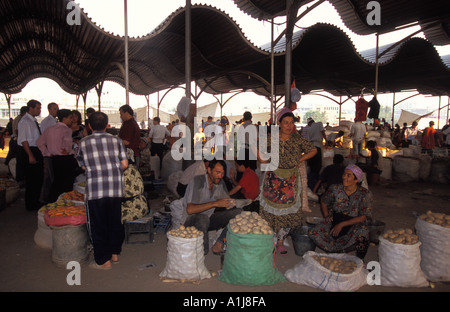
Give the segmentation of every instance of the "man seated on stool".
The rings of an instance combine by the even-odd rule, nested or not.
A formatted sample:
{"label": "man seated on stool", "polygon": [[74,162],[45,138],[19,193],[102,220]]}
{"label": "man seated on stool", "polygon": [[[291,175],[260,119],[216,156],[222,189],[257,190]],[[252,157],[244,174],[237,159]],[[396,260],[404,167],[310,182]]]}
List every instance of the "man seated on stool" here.
{"label": "man seated on stool", "polygon": [[198,230],[203,232],[204,236],[204,254],[206,255],[209,250],[209,242],[208,231],[221,229],[226,227],[229,221],[243,211],[235,206],[235,200],[230,198],[224,182],[223,177],[226,171],[226,165],[224,161],[214,159],[209,162],[206,174],[196,176],[189,182],[183,199],[183,203],[185,210],[184,226],[195,226]]}

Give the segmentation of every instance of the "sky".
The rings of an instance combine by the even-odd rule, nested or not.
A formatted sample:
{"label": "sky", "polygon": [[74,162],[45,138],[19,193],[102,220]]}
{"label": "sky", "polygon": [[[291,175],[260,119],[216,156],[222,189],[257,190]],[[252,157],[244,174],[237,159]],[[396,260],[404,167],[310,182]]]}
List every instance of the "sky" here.
{"label": "sky", "polygon": [[[128,36],[133,37],[145,36],[163,22],[166,17],[179,8],[185,6],[185,0],[127,0],[128,22]],[[122,36],[124,35],[124,0],[77,0],[76,2],[95,23],[106,31]],[[232,17],[241,28],[245,36],[256,45],[260,46],[269,42],[271,38],[270,23],[253,19],[238,8],[232,0],[214,0],[196,1],[192,0],[191,4],[207,4],[220,9]],[[344,25],[338,14],[331,4],[324,2],[295,24],[299,27],[307,27],[319,22],[326,22],[338,26],[350,37],[358,52],[376,47],[376,35],[359,36],[353,33]],[[224,112],[233,111],[233,106],[239,105],[243,109],[241,103],[245,102],[249,106],[266,110],[270,110],[270,102],[266,99],[248,92],[237,96],[225,106]],[[380,46],[398,41],[417,30],[416,26],[380,36],[379,41]],[[160,109],[171,112],[184,94],[184,89],[169,92]],[[125,98],[125,90],[120,86],[111,82],[105,82],[103,89],[105,96]],[[43,90],[42,85],[56,84],[55,90],[60,89],[56,83],[47,79],[36,79],[28,84],[24,91],[29,92],[39,92]],[[146,102],[144,97],[130,94],[130,104],[138,107],[145,106]],[[284,28],[285,17],[277,17],[275,21],[275,38]],[[201,106],[215,102],[216,98],[206,94],[199,98],[198,105]],[[318,100],[317,96],[305,96],[301,101],[305,106]],[[380,104],[392,105],[392,95],[386,95],[386,100],[379,96]],[[450,54],[450,46],[437,49],[441,55]],[[156,103],[158,95],[154,94],[150,96],[150,103]],[[96,93],[92,91],[92,95],[88,95],[88,101],[97,99]],[[432,99],[430,106],[434,107],[434,103],[438,103],[439,99]],[[430,102],[429,98],[421,97],[420,102]],[[75,95],[65,95],[70,102]],[[227,94],[222,99],[227,100]],[[300,13],[307,7],[301,8]],[[412,101],[418,101],[417,97]]]}

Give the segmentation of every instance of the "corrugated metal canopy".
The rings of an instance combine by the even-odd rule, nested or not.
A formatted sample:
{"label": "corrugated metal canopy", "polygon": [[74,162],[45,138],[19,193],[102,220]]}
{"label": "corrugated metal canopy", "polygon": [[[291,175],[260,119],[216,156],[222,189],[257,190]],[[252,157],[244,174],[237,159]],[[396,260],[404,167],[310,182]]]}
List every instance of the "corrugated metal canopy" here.
{"label": "corrugated metal canopy", "polygon": [[[68,0],[2,0],[0,4],[0,91],[7,93],[18,93],[30,80],[40,77],[47,77],[56,81],[66,91],[73,94],[83,94],[105,80],[113,81],[124,86],[124,38],[110,34],[98,27],[82,12],[81,24],[71,26],[66,22]],[[256,47],[243,34],[236,22],[220,10],[206,5],[192,5],[192,79],[207,92],[217,94],[237,90],[251,90],[264,95],[270,95],[270,53],[267,47]],[[375,62],[370,51],[358,53],[346,34],[334,26],[326,24],[318,24],[294,34],[293,49],[292,73],[300,90],[306,93],[315,90],[325,90],[337,95],[359,94],[362,87],[373,88],[375,77]],[[184,8],[180,8],[169,16],[159,27],[147,36],[129,39],[129,81],[130,91],[139,95],[145,95],[185,83],[185,61],[184,50],[185,16]],[[450,94],[450,72],[429,41],[415,38],[404,42],[386,54],[380,65],[379,92],[399,91],[403,89],[417,89],[424,93],[439,95]],[[275,94],[284,95],[284,44],[281,40],[275,56]]]}
{"label": "corrugated metal canopy", "polygon": [[[379,4],[380,12],[379,16],[381,20],[379,25],[369,25],[367,21],[367,17],[374,9],[374,7],[368,7],[369,0],[328,0],[328,2],[333,5],[344,23],[350,30],[358,34],[363,35],[373,34],[377,32],[381,34],[393,31],[398,27],[417,22],[421,27],[427,39],[435,45],[445,45],[450,44],[450,6],[448,0],[434,0],[430,1],[418,0],[381,0],[375,1]],[[234,0],[235,4],[244,12],[253,17],[262,20],[267,20],[274,17],[286,15],[286,1],[254,0]],[[294,6],[301,7],[310,4],[314,0],[294,0]]]}

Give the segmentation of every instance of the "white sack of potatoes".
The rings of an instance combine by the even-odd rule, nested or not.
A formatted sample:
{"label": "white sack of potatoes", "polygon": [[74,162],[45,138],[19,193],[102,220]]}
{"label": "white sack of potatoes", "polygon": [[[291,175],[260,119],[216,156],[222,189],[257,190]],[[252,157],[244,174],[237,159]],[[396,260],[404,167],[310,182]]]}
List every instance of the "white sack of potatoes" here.
{"label": "white sack of potatoes", "polygon": [[420,246],[421,256],[421,267],[427,279],[433,282],[450,281],[450,229],[436,224],[432,224],[418,218],[415,226],[417,234],[422,245]]}
{"label": "white sack of potatoes", "polygon": [[197,237],[193,238],[184,238],[173,236],[167,233],[168,240],[166,265],[163,271],[160,273],[160,277],[165,278],[181,280],[199,280],[211,278],[211,274],[204,264],[204,256],[203,233]]}
{"label": "white sack of potatoes", "polygon": [[381,286],[414,287],[427,287],[429,284],[420,266],[421,259],[420,248],[421,242],[412,245],[408,245],[391,242],[381,236],[380,236],[378,253],[381,271]]}

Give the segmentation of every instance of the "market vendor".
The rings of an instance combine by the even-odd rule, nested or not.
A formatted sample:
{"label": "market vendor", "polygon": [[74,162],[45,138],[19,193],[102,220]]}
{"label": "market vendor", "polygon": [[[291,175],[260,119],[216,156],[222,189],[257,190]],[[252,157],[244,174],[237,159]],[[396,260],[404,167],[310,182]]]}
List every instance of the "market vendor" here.
{"label": "market vendor", "polygon": [[309,230],[309,237],[317,246],[327,252],[335,253],[346,252],[356,249],[356,253],[357,257],[364,259],[369,246],[369,231],[367,223],[371,217],[371,213],[373,198],[371,192],[360,185],[364,175],[363,171],[356,165],[349,165],[345,169],[342,179],[344,183],[334,185],[327,189],[321,198],[321,211],[325,220]]}
{"label": "market vendor", "polygon": [[214,159],[209,162],[206,174],[196,176],[189,182],[183,199],[184,213],[184,217],[182,221],[186,227],[191,226],[195,226],[199,231],[203,232],[204,246],[204,254],[206,255],[209,250],[209,242],[208,231],[222,229],[226,227],[229,221],[243,211],[239,208],[235,208],[234,199],[230,198],[228,191],[223,180],[223,177],[226,171],[226,165],[224,161]]}

